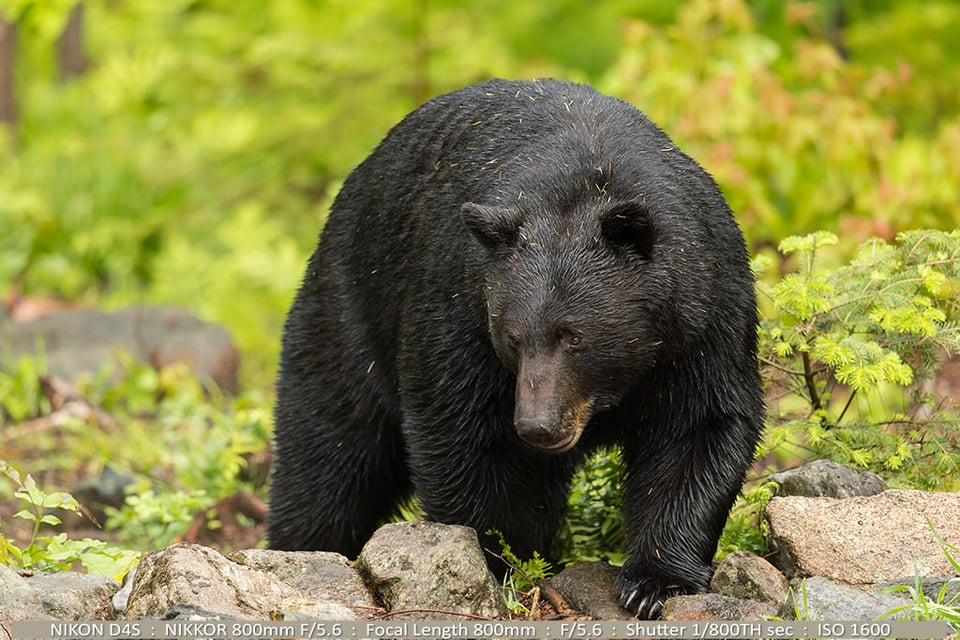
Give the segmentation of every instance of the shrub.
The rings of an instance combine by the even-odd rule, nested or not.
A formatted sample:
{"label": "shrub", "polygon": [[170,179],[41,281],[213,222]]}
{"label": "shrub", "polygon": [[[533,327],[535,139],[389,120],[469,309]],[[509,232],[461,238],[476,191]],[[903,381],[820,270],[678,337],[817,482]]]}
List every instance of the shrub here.
{"label": "shrub", "polygon": [[[829,270],[824,250],[837,242],[836,236],[823,232],[783,240],[780,251],[794,258],[797,270],[773,284],[758,283],[765,316],[760,329],[760,355],[768,390],[768,427],[761,453],[822,457],[875,471],[895,485],[954,491],[960,487],[960,417],[948,398],[935,398],[928,384],[945,356],[960,352],[960,231],[918,230],[899,234],[893,244],[876,238],[863,244],[848,263]],[[754,268],[762,272],[769,261],[757,259]]]}

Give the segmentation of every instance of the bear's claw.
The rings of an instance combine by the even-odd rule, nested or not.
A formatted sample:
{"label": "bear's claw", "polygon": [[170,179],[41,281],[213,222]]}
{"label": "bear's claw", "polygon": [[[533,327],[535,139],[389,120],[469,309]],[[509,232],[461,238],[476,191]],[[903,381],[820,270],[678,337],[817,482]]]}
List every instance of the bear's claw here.
{"label": "bear's claw", "polygon": [[618,601],[619,605],[640,619],[655,619],[661,615],[664,602],[670,598],[688,592],[674,580],[663,578],[648,577],[639,579],[626,587],[618,583]]}

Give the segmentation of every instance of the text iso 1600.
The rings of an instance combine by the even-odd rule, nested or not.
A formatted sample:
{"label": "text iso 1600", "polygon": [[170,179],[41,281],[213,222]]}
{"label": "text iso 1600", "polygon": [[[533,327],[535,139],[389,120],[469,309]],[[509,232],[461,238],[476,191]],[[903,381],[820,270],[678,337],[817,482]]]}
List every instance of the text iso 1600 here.
{"label": "text iso 1600", "polygon": [[814,631],[816,637],[825,638],[876,638],[891,637],[892,632],[890,623],[886,622],[824,622],[815,624]]}

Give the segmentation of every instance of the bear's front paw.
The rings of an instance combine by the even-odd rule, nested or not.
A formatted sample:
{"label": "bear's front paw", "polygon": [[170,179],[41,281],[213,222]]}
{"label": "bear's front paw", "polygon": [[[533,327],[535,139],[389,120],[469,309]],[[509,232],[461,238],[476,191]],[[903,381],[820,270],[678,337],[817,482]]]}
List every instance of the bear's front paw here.
{"label": "bear's front paw", "polygon": [[687,593],[692,591],[678,580],[659,576],[647,576],[631,579],[622,572],[615,583],[615,592],[620,606],[641,619],[655,619],[660,617],[664,602],[669,598]]}

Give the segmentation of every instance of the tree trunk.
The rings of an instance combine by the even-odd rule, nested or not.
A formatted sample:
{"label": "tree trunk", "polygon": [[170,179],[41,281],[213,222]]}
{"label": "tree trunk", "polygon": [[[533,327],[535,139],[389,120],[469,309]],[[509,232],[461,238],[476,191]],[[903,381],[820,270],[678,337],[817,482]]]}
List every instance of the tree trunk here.
{"label": "tree trunk", "polygon": [[8,125],[12,128],[16,122],[17,116],[14,81],[15,53],[17,30],[17,25],[0,18],[0,122]]}
{"label": "tree trunk", "polygon": [[60,78],[61,82],[67,82],[74,78],[81,76],[86,71],[88,64],[84,44],[84,4],[79,2],[71,8],[67,23],[57,43],[57,49]]}

